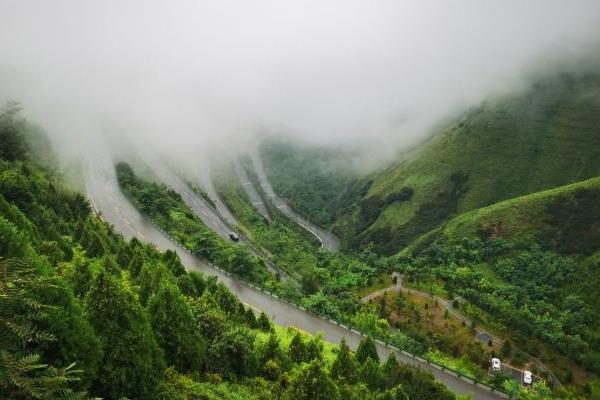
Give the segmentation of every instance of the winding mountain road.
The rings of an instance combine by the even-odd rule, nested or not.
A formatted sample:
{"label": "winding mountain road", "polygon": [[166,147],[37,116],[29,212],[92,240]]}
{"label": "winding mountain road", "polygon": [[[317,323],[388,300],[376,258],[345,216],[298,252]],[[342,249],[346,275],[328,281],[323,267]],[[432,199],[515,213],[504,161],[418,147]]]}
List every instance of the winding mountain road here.
{"label": "winding mountain road", "polygon": [[[345,337],[350,347],[356,349],[363,336],[357,333],[323,318],[314,315],[237,280],[193,256],[161,233],[143,216],[133,207],[122,193],[117,183],[112,160],[95,160],[90,157],[85,160],[84,175],[87,193],[94,207],[106,221],[112,224],[118,232],[129,238],[134,236],[144,241],[152,243],[162,250],[170,249],[176,251],[187,269],[200,271],[208,275],[216,276],[223,283],[237,296],[239,300],[272,317],[274,322],[283,326],[294,326],[311,334],[322,333],[325,340],[338,344]],[[503,393],[489,391],[489,388],[475,384],[450,372],[441,370],[401,352],[393,350],[381,343],[376,342],[377,349],[383,360],[392,351],[400,361],[412,364],[428,370],[451,390],[461,394],[471,394],[475,400],[506,398]]]}
{"label": "winding mountain road", "polygon": [[272,219],[271,218],[268,209],[262,198],[255,188],[253,183],[250,179],[246,171],[237,159],[234,162],[234,169],[237,176],[242,186],[252,205],[262,216],[268,220]]}
{"label": "winding mountain road", "polygon": [[212,201],[214,201],[216,208],[216,210],[227,223],[231,226],[235,226],[239,223],[237,219],[225,204],[219,195],[213,183],[210,172],[207,167],[207,170],[198,171],[194,179],[207,194]]}
{"label": "winding mountain road", "polygon": [[254,168],[258,176],[260,186],[270,202],[285,215],[316,237],[321,243],[322,247],[334,252],[339,251],[339,239],[332,233],[319,227],[302,217],[289,207],[285,201],[276,195],[268,179],[260,156],[257,151],[252,151],[251,157]]}
{"label": "winding mountain road", "polygon": [[[229,234],[235,230],[233,226],[217,209],[212,207],[205,199],[198,195],[176,174],[168,168],[156,167],[153,170],[157,177],[166,185],[178,193],[189,208],[201,219],[204,224],[227,241],[231,240]],[[251,252],[258,257],[263,257],[267,269],[274,275],[283,280],[289,279],[289,275],[270,261],[264,253],[247,241],[243,235],[239,234],[239,241],[247,245]]]}

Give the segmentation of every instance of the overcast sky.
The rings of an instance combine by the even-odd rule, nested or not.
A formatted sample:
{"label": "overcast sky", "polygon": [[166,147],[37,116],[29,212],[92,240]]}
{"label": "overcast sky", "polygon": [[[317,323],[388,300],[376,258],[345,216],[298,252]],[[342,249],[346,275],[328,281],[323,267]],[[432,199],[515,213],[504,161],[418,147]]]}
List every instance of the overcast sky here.
{"label": "overcast sky", "polygon": [[574,59],[597,48],[600,31],[600,0],[411,1],[341,0],[290,1],[82,0],[0,0],[0,100],[13,99],[23,103],[26,114],[41,124],[59,142],[64,152],[75,153],[93,136],[108,135],[135,143],[142,148],[184,157],[221,147],[242,148],[260,131],[293,136],[317,143],[370,141],[391,148],[424,136],[435,122],[491,95],[519,88],[527,72],[564,60]]}

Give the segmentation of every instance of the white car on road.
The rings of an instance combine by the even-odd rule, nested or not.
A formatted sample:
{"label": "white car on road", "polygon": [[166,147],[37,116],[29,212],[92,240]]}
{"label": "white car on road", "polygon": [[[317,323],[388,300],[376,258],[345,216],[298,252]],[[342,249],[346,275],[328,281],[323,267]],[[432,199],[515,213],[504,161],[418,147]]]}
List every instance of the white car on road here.
{"label": "white car on road", "polygon": [[527,369],[524,373],[523,378],[523,382],[528,385],[532,383],[532,372],[528,370]]}
{"label": "white car on road", "polygon": [[501,364],[500,359],[496,358],[492,358],[492,364],[491,362],[492,370],[493,371],[500,371],[501,369]]}

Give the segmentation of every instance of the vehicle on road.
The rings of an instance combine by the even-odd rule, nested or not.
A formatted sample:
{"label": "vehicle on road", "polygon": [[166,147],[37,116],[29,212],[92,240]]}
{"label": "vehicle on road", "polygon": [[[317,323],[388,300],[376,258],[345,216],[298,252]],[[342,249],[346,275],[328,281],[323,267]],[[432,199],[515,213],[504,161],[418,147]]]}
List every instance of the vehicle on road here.
{"label": "vehicle on road", "polygon": [[228,235],[231,240],[235,242],[238,242],[239,240],[239,235],[238,235],[234,232],[230,232]]}
{"label": "vehicle on road", "polygon": [[527,369],[524,373],[523,378],[523,382],[528,385],[532,383],[532,372],[528,370]]}
{"label": "vehicle on road", "polygon": [[500,359],[496,358],[492,358],[491,367],[492,365],[492,371],[500,371],[501,369],[501,364]]}

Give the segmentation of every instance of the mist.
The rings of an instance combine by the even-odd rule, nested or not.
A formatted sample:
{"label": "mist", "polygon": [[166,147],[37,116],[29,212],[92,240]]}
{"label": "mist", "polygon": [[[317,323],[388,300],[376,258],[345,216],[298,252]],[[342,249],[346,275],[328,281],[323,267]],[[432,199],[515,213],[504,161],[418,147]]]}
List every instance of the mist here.
{"label": "mist", "polygon": [[440,120],[493,96],[519,90],[533,74],[556,65],[577,62],[600,49],[600,4],[597,0],[459,1],[244,1],[170,1],[0,0],[0,101],[13,100],[21,102],[26,116],[45,128],[62,157],[79,157],[85,152],[109,151],[122,158],[134,152],[177,162],[179,167],[205,165],[209,156],[220,156],[248,150],[262,134],[289,137],[310,144],[360,147],[373,159],[387,159],[392,153],[425,137]]}

